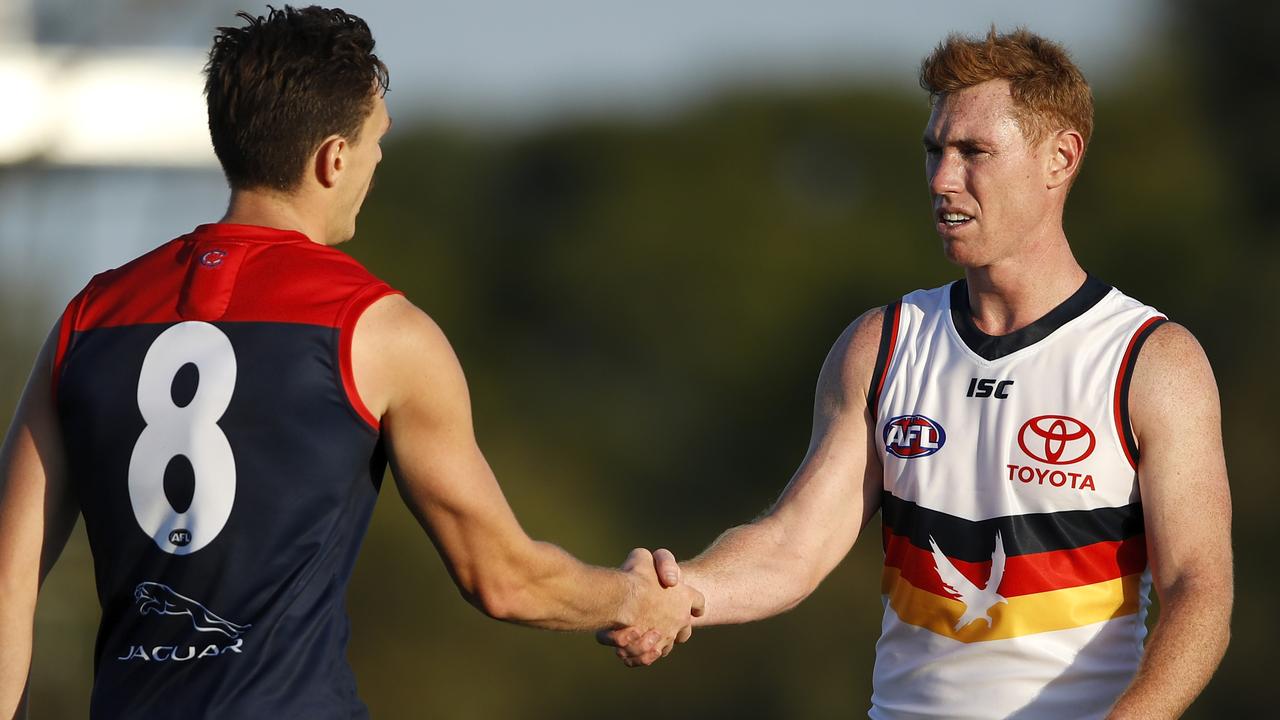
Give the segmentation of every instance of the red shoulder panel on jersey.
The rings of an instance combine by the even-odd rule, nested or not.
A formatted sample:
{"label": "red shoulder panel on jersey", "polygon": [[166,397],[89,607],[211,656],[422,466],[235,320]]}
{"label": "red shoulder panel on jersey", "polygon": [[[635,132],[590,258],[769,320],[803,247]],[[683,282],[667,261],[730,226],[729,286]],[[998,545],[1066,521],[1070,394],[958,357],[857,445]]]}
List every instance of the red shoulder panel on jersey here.
{"label": "red shoulder panel on jersey", "polygon": [[57,341],[51,371],[51,385],[50,390],[53,403],[56,408],[58,393],[58,384],[66,354],[74,328],[85,298],[89,291],[88,286],[70,300],[61,317],[59,323]]}
{"label": "red shoulder panel on jersey", "polygon": [[[93,284],[93,301],[77,317],[73,330],[78,331],[99,327],[172,322],[198,318],[234,322],[288,322],[338,327],[347,301],[368,285],[382,283],[355,260],[339,250],[314,243],[301,233],[249,226],[216,224],[203,226],[144,255],[119,268],[100,275]],[[188,289],[198,284],[211,290],[210,297],[197,303]],[[231,282],[219,282],[218,278],[238,273]]]}
{"label": "red shoulder panel on jersey", "polygon": [[1131,338],[1122,360],[1117,379],[1114,394],[1114,403],[1115,425],[1120,434],[1121,445],[1128,461],[1136,472],[1138,464],[1139,449],[1132,430],[1129,412],[1129,392],[1132,375],[1140,349],[1155,329],[1168,320],[1162,316],[1157,316],[1149,319],[1141,325]]}

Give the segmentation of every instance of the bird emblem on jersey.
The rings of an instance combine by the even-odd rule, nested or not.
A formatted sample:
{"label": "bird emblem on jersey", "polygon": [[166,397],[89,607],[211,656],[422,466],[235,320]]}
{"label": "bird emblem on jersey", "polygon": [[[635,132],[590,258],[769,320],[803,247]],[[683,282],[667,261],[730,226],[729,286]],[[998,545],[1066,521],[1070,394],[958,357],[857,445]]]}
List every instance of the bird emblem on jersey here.
{"label": "bird emblem on jersey", "polygon": [[1006,557],[1000,533],[997,532],[988,581],[982,589],[978,587],[960,572],[940,549],[933,537],[929,537],[935,568],[946,591],[965,605],[965,610],[953,628],[957,631],[977,620],[984,620],[990,628],[993,622],[989,612],[996,604],[1009,602],[997,593],[1005,571]]}

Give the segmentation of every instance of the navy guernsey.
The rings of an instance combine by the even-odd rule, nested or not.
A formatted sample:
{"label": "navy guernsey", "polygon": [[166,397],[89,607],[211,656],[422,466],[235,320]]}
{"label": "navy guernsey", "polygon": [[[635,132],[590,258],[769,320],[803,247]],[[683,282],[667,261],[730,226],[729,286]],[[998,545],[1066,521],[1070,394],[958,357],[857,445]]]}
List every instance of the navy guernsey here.
{"label": "navy guernsey", "polygon": [[83,515],[92,552],[102,617],[96,644],[91,717],[273,718],[367,718],[346,658],[348,623],[343,595],[385,470],[378,422],[355,393],[350,360],[353,324],[368,304],[395,291],[342,252],[312,242],[299,233],[258,227],[207,224],[115,270],[98,275],[69,305],[61,323],[54,373],[54,396],[63,430],[70,482]]}

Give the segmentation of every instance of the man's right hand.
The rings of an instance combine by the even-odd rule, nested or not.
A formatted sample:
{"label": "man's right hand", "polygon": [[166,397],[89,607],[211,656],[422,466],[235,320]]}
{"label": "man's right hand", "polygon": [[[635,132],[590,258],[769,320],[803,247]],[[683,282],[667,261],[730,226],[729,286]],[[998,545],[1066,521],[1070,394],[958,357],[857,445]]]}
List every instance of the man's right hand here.
{"label": "man's right hand", "polygon": [[597,633],[600,643],[617,647],[617,655],[627,667],[648,666],[670,653],[675,644],[687,641],[692,634],[692,619],[702,615],[705,599],[696,589],[680,584],[680,572],[673,555],[668,550],[658,550],[655,554],[638,547],[630,553],[620,569],[631,578],[633,610],[628,615],[632,622],[629,626]]}

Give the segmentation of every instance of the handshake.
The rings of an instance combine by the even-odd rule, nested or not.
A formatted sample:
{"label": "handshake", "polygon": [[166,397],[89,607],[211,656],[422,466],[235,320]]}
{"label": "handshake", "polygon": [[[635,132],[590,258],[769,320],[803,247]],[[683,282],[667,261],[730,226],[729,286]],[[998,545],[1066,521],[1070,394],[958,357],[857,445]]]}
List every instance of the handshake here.
{"label": "handshake", "polygon": [[630,612],[624,612],[624,617],[633,618],[628,625],[597,631],[596,638],[600,644],[616,648],[616,656],[628,667],[648,666],[669,654],[676,644],[684,643],[691,637],[694,620],[704,615],[705,599],[697,589],[681,584],[681,572],[673,554],[665,548],[652,552],[638,547],[630,553],[620,568],[631,582]]}

